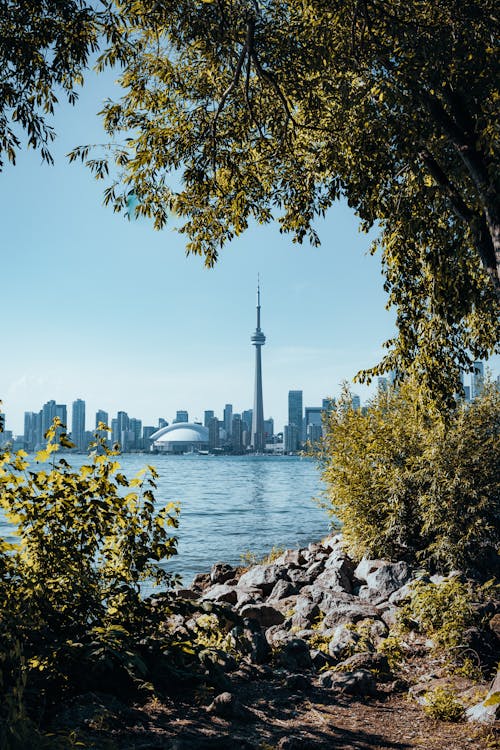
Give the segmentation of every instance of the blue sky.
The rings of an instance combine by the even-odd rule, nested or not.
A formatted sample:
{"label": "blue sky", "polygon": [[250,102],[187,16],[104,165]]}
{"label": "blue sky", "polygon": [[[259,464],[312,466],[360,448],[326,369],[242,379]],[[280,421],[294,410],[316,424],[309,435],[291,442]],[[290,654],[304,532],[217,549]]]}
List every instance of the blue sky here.
{"label": "blue sky", "polygon": [[[2,265],[3,359],[0,371],[0,396],[3,400],[7,428],[22,433],[24,410],[38,410],[47,399],[69,404],[78,397],[87,401],[87,428],[93,427],[95,410],[101,407],[114,415],[120,408],[147,424],[156,424],[160,415],[171,421],[177,409],[187,409],[191,418],[203,418],[203,409],[214,409],[219,415],[227,401],[238,411],[252,407],[254,352],[249,340],[255,325],[255,296],[257,273],[261,274],[262,326],[268,340],[263,350],[265,418],[272,416],[280,430],[287,419],[287,394],[289,389],[303,389],[305,405],[320,405],[322,397],[338,394],[340,382],[382,357],[381,343],[394,334],[394,314],[386,311],[379,257],[368,255],[369,238],[358,231],[358,221],[345,204],[338,204],[318,226],[323,246],[294,245],[290,237],[280,235],[276,226],[256,227],[225,248],[215,269],[205,269],[201,258],[185,256],[183,237],[171,229],[156,233],[147,221],[130,222],[102,205],[103,184],[96,182],[81,164],[70,164],[64,155],[76,145],[104,140],[97,113],[105,96],[114,96],[111,75],[100,78],[90,74],[75,109],[61,104],[54,119],[58,137],[52,150],[57,163],[52,167],[42,165],[38,153],[23,151],[15,167],[8,166],[0,177],[1,222],[4,251]],[[354,389],[364,401],[372,389],[356,385]]]}

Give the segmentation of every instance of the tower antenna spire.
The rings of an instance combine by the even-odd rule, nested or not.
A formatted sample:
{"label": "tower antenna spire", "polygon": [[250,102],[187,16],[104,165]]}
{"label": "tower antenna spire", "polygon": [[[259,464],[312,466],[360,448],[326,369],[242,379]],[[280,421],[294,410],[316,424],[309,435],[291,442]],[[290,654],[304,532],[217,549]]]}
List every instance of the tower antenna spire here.
{"label": "tower antenna spire", "polygon": [[257,325],[255,333],[252,335],[251,340],[256,349],[255,370],[255,383],[254,406],[252,418],[251,439],[251,446],[255,452],[263,452],[265,449],[265,438],[263,408],[262,377],[261,354],[261,348],[265,344],[266,338],[260,327],[260,314],[261,310],[260,301],[260,274],[258,274],[257,293]]}

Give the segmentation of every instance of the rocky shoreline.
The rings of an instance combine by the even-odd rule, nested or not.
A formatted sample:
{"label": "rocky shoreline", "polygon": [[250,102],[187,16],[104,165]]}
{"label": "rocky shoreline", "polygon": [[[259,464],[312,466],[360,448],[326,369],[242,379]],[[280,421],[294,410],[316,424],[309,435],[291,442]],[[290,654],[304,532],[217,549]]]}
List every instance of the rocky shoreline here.
{"label": "rocky shoreline", "polygon": [[[212,566],[210,573],[196,575],[191,585],[173,593],[172,615],[164,625],[179,643],[198,643],[200,663],[206,668],[208,688],[126,708],[100,695],[89,694],[77,709],[78,721],[74,722],[74,706],[58,726],[85,727],[96,740],[89,747],[102,748],[103,729],[95,734],[96,716],[107,716],[104,735],[111,747],[129,750],[233,750],[330,750],[335,746],[347,750],[404,750],[426,746],[426,750],[489,748],[497,726],[498,705],[485,706],[485,697],[499,688],[484,679],[450,673],[445,659],[434,651],[432,641],[415,626],[397,640],[394,628],[414,582],[422,579],[438,585],[449,580],[441,576],[430,577],[402,561],[370,560],[353,561],[344,549],[341,535],[335,535],[301,549],[291,549],[247,569],[220,562]],[[487,724],[438,722],[425,716],[424,709],[434,691],[452,689],[462,718]],[[498,602],[492,601],[482,605],[490,623],[486,641],[498,652]]]}

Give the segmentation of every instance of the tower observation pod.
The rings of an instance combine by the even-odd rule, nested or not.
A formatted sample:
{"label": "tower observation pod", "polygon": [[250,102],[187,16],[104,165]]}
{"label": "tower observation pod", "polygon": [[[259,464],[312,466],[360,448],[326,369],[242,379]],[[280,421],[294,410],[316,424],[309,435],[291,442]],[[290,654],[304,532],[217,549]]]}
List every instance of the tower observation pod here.
{"label": "tower observation pod", "polygon": [[252,419],[251,440],[251,448],[256,452],[264,452],[265,448],[264,418],[263,403],[262,378],[261,347],[265,344],[266,338],[260,327],[260,284],[258,281],[257,294],[257,326],[255,331],[251,337],[251,341],[255,348],[256,357],[255,360],[255,381],[254,404]]}

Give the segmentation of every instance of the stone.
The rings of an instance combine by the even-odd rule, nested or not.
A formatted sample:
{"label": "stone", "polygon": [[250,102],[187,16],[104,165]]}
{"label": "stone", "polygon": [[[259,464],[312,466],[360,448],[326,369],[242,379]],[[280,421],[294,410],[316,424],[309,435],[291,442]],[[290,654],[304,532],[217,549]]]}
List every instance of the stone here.
{"label": "stone", "polygon": [[274,560],[274,564],[286,566],[290,567],[294,566],[298,567],[304,565],[306,559],[304,555],[304,551],[301,549],[287,549],[278,557]]}
{"label": "stone", "polygon": [[241,576],[238,585],[239,588],[254,587],[260,588],[265,595],[269,594],[278,580],[287,578],[287,568],[272,563],[267,565],[258,565],[254,566]]}
{"label": "stone", "polygon": [[371,603],[376,604],[388,600],[389,596],[408,582],[411,577],[411,570],[408,564],[404,561],[400,561],[395,563],[388,563],[378,568],[366,576],[367,587],[362,587],[359,592],[360,598],[368,599]]}
{"label": "stone", "polygon": [[396,625],[398,621],[398,616],[399,608],[394,605],[388,604],[377,607],[380,619],[384,622],[389,629],[390,629]]}
{"label": "stone", "polygon": [[203,590],[209,587],[211,582],[210,575],[209,573],[200,573],[195,575],[193,579],[192,586],[193,589]]}
{"label": "stone", "polygon": [[329,671],[325,672],[319,677],[319,681],[322,686],[330,688],[334,690],[344,692],[356,696],[373,696],[376,692],[376,684],[374,679],[370,672],[364,669],[359,669],[354,671],[348,672]]}
{"label": "stone", "polygon": [[465,714],[468,721],[489,724],[493,723],[500,718],[500,669],[499,669],[484,700],[467,709]]}
{"label": "stone", "polygon": [[233,672],[237,667],[236,660],[230,655],[220,649],[210,648],[202,650],[199,654],[200,663],[207,667],[216,666],[221,668],[225,672]]}
{"label": "stone", "polygon": [[360,669],[368,670],[370,672],[375,672],[378,679],[387,679],[391,677],[391,672],[387,657],[382,654],[370,652],[361,652],[352,655],[337,665],[337,669],[348,672],[356,671]]}
{"label": "stone", "polygon": [[210,573],[210,578],[212,583],[217,584],[221,584],[227,582],[229,579],[234,578],[235,572],[234,568],[227,563],[221,562],[216,562],[212,567]]}
{"label": "stone", "polygon": [[352,568],[347,560],[339,560],[337,566],[331,565],[316,577],[315,581],[315,585],[323,588],[329,590],[343,591],[348,593],[352,593]]}
{"label": "stone", "polygon": [[175,594],[177,598],[181,599],[192,600],[197,600],[199,597],[199,593],[196,592],[189,588],[180,588],[175,590]]}
{"label": "stone", "polygon": [[288,642],[294,639],[294,635],[279,625],[275,626],[272,626],[265,631],[265,639],[271,648],[276,649],[283,647]]}
{"label": "stone", "polygon": [[298,638],[293,638],[287,641],[277,653],[277,660],[280,665],[288,670],[293,670],[308,669],[312,667],[312,663],[307,643],[303,640]]}
{"label": "stone", "polygon": [[360,639],[359,634],[354,631],[349,629],[344,625],[339,625],[334,631],[328,647],[330,656],[338,659],[347,652],[352,651]]}
{"label": "stone", "polygon": [[297,586],[289,581],[280,578],[274,586],[270,594],[269,595],[268,600],[279,600],[284,599],[288,597],[297,593]]}
{"label": "stone", "polygon": [[248,587],[242,587],[238,585],[235,590],[237,597],[237,608],[240,608],[248,604],[252,604],[257,603],[262,601],[263,595],[261,589],[254,587],[246,586]]}
{"label": "stone", "polygon": [[306,691],[311,689],[311,683],[309,678],[304,675],[300,673],[296,673],[288,676],[286,680],[286,688],[293,691],[297,690],[302,691]]}
{"label": "stone", "polygon": [[399,607],[403,602],[404,602],[411,598],[412,590],[412,583],[407,583],[395,591],[390,595],[388,599],[389,603]]}
{"label": "stone", "polygon": [[261,603],[259,604],[250,604],[243,607],[240,611],[240,615],[244,618],[250,618],[256,620],[261,627],[269,627],[275,625],[279,625],[283,623],[285,619],[284,615],[278,610],[268,604]]}
{"label": "stone", "polygon": [[375,571],[379,568],[384,566],[389,563],[385,560],[373,560],[363,557],[357,566],[354,571],[354,575],[356,579],[366,582],[367,576]]}
{"label": "stone", "polygon": [[222,602],[230,604],[236,604],[237,600],[237,593],[235,588],[225,584],[217,584],[205,591],[201,597],[202,601],[207,601]]}
{"label": "stone", "polygon": [[315,561],[308,566],[308,572],[311,578],[311,581],[314,581],[317,577],[324,569],[325,565],[324,560],[320,559]]}
{"label": "stone", "polygon": [[333,628],[339,625],[346,624],[354,624],[362,620],[369,618],[375,619],[380,617],[379,610],[374,606],[366,602],[354,601],[333,600],[329,601],[327,607],[324,601],[319,604],[320,608],[325,614],[323,625],[324,628]]}
{"label": "stone", "polygon": [[251,715],[248,709],[231,693],[226,691],[216,696],[213,702],[208,707],[206,712],[211,713],[226,719],[234,719],[247,720],[251,718]]}
{"label": "stone", "polygon": [[268,661],[271,651],[268,643],[265,637],[260,630],[254,630],[250,628],[244,628],[243,632],[250,661],[254,664],[263,664]]}
{"label": "stone", "polygon": [[492,632],[496,635],[499,640],[500,638],[500,614],[496,613],[489,621],[489,627]]}
{"label": "stone", "polygon": [[305,586],[310,584],[316,578],[314,572],[311,573],[309,568],[296,568],[288,570],[288,578],[295,584],[299,587]]}
{"label": "stone", "polygon": [[310,649],[310,655],[313,667],[318,672],[335,664],[335,660],[327,654],[317,649]]}

